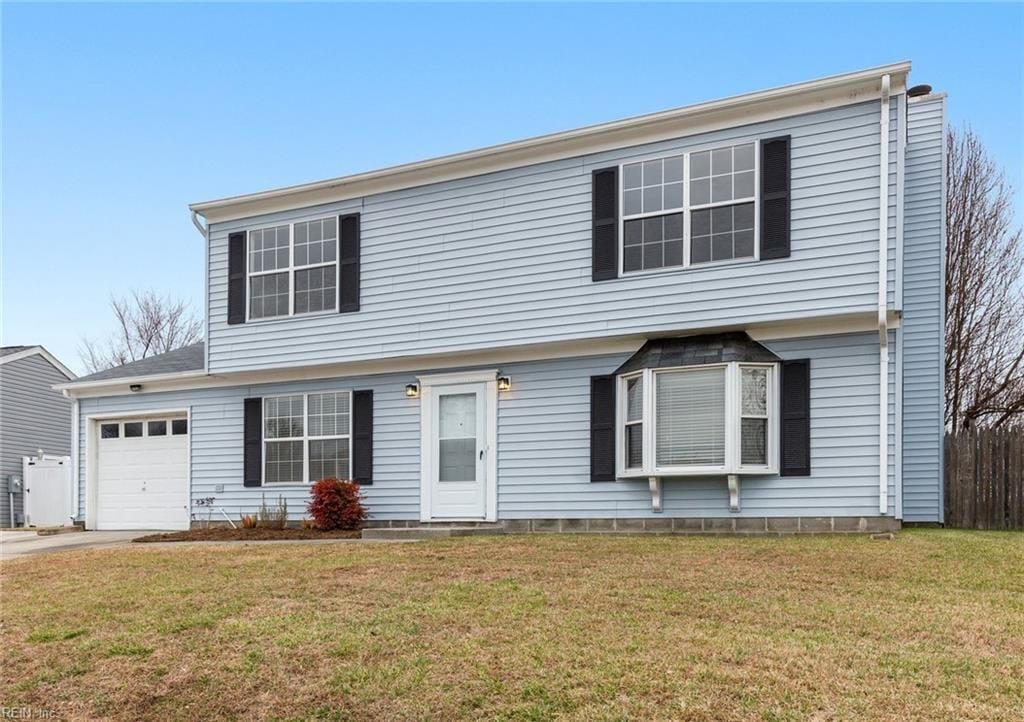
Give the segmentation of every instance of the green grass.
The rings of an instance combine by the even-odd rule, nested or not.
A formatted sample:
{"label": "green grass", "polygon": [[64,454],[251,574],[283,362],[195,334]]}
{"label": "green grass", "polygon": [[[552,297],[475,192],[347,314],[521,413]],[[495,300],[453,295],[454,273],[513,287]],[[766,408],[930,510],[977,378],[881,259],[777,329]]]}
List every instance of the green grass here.
{"label": "green grass", "polygon": [[1024,534],[915,530],[888,541],[839,536],[771,538],[521,536],[469,538],[408,545],[367,545],[132,548],[75,552],[7,562],[3,565],[0,706],[54,709],[63,718],[348,720],[375,719],[623,720],[630,719],[741,720],[849,720],[1024,719]]}

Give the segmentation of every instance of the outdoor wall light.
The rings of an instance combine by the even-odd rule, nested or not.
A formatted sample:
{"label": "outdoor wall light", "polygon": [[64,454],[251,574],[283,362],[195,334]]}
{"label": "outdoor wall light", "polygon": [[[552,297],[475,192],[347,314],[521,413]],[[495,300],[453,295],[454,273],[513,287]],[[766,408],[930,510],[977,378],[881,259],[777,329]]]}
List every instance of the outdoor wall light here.
{"label": "outdoor wall light", "polygon": [[419,384],[415,383],[411,383],[405,386],[405,394],[407,398],[419,398],[420,389]]}
{"label": "outdoor wall light", "polygon": [[499,376],[497,379],[497,387],[499,391],[510,391],[512,384],[510,376]]}

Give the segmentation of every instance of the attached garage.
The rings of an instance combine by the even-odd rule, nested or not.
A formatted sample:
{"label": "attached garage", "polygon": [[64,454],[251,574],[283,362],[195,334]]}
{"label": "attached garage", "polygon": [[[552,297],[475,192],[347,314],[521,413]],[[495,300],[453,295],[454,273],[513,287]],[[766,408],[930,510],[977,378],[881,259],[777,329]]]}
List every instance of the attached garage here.
{"label": "attached garage", "polygon": [[90,485],[90,496],[94,503],[93,528],[104,530],[152,529],[157,530],[188,529],[190,522],[189,486],[189,436],[188,419],[184,416],[149,416],[114,419],[98,419],[94,421],[94,459],[92,465],[94,483]]}

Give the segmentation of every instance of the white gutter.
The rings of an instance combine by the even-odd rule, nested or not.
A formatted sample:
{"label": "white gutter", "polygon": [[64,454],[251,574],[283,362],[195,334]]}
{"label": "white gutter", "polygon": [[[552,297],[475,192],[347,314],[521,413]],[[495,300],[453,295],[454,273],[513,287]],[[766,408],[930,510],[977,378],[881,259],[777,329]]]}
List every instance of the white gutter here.
{"label": "white gutter", "polygon": [[889,160],[890,92],[890,77],[887,73],[881,80],[881,111],[880,126],[881,130],[880,157],[880,189],[878,277],[878,325],[880,348],[879,379],[880,386],[879,407],[879,513],[885,515],[888,510],[888,369],[889,362],[887,300]]}
{"label": "white gutter", "polygon": [[50,388],[63,392],[67,396],[71,396],[76,389],[97,389],[135,384],[142,384],[203,377],[208,375],[204,370],[198,369],[197,370],[140,376],[111,378],[92,381],[80,381],[54,385]]}

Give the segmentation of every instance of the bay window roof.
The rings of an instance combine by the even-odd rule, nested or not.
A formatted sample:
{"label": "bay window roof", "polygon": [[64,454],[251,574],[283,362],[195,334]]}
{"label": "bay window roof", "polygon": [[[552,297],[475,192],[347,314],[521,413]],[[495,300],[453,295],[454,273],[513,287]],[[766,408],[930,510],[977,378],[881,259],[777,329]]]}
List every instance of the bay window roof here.
{"label": "bay window roof", "polygon": [[649,340],[614,372],[618,376],[643,369],[688,366],[734,362],[759,363],[769,363],[782,361],[778,356],[743,332],[731,332]]}

